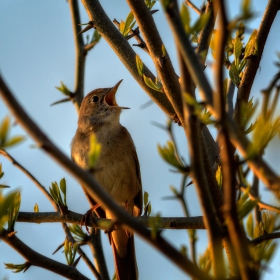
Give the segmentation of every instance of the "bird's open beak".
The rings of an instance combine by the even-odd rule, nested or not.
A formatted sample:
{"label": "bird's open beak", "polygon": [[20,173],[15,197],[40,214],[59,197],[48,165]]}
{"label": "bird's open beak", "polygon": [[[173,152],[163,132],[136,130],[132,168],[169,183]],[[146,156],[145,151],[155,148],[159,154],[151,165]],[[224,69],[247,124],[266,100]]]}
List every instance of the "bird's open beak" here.
{"label": "bird's open beak", "polygon": [[131,109],[127,107],[124,107],[118,106],[117,101],[116,103],[115,95],[119,86],[123,80],[121,80],[106,94],[105,98],[105,102],[112,108],[121,109]]}

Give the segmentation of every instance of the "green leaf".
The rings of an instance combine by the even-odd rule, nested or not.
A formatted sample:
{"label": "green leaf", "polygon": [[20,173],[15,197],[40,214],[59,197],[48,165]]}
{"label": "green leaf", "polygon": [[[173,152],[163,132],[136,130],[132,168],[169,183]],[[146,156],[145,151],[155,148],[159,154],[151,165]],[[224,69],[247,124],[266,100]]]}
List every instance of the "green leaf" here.
{"label": "green leaf", "polygon": [[257,37],[257,30],[255,29],[252,33],[247,44],[245,48],[244,59],[245,59],[251,56],[257,56],[258,54],[258,45],[256,37]]}
{"label": "green leaf", "polygon": [[244,13],[249,13],[251,4],[251,0],[243,0],[242,5],[242,9]]}
{"label": "green leaf", "polygon": [[65,84],[61,81],[61,83],[60,87],[55,87],[56,89],[63,93],[63,94],[68,96],[72,94],[71,93],[70,91]]}
{"label": "green leaf", "polygon": [[180,16],[182,23],[182,24],[184,28],[186,33],[189,34],[190,34],[190,29],[191,29],[190,25],[191,19],[189,11],[187,6],[183,3],[182,4],[180,12]]}
{"label": "green leaf", "polygon": [[120,22],[119,29],[122,35],[123,33],[124,35],[125,23],[122,19]]}
{"label": "green leaf", "polygon": [[98,43],[100,40],[102,36],[101,35],[98,31],[98,30],[95,29],[95,30],[92,37],[91,42],[92,43]]}
{"label": "green leaf", "polygon": [[241,40],[237,37],[234,42],[234,48],[235,64],[237,68],[239,64],[239,59],[242,52],[242,44]]}
{"label": "green leaf", "polygon": [[238,88],[240,81],[239,73],[237,68],[235,64],[233,63],[232,63],[229,71],[229,75],[231,79]]}
{"label": "green leaf", "polygon": [[151,229],[151,236],[153,240],[156,240],[157,237],[160,232],[161,217],[160,214],[158,214],[154,217],[149,217],[148,224],[149,222],[149,226]]}
{"label": "green leaf", "polygon": [[0,192],[0,230],[8,220],[8,210],[15,204],[17,195],[18,195],[19,190],[15,190],[10,192],[4,196],[2,192]]}
{"label": "green leaf", "polygon": [[34,207],[34,211],[35,213],[39,213],[39,207],[37,203],[35,203]]}
{"label": "green leaf", "polygon": [[90,136],[90,142],[89,144],[90,146],[88,154],[88,163],[89,169],[90,169],[94,168],[97,163],[101,150],[101,145],[97,140],[96,135],[93,133],[91,133]]}
{"label": "green leaf", "polygon": [[211,14],[210,12],[206,13],[205,13],[200,16],[191,28],[190,31],[192,33],[198,33],[205,27],[208,22],[210,18]]}
{"label": "green leaf", "polygon": [[186,168],[181,162],[178,158],[175,152],[175,148],[173,142],[169,141],[167,141],[166,146],[162,146],[158,145],[158,151],[162,158],[169,164],[181,171],[185,172],[186,170]]}
{"label": "green leaf", "polygon": [[143,74],[143,66],[144,68],[142,60],[140,59],[139,55],[136,54],[136,63],[137,69],[139,76],[141,76],[142,78]]}
{"label": "green leaf", "polygon": [[264,257],[263,255],[263,259],[267,261],[268,262],[270,260],[274,253],[277,246],[277,245],[274,241],[267,249],[265,252]]}
{"label": "green leaf", "polygon": [[144,193],[144,206],[148,206],[147,205],[149,201],[149,195],[145,190]]}
{"label": "green leaf", "polygon": [[12,232],[13,230],[14,232],[14,227],[17,219],[20,207],[21,201],[21,195],[19,191],[18,191],[14,197],[14,201],[13,202],[10,206],[8,210],[8,231]]}
{"label": "green leaf", "polygon": [[166,55],[166,50],[164,45],[162,43],[162,57],[164,58]]}
{"label": "green leaf", "polygon": [[65,178],[62,178],[60,181],[60,189],[65,196],[66,196],[66,182]]}
{"label": "green leaf", "polygon": [[65,206],[67,206],[66,197],[67,197],[66,194],[66,182],[65,178],[62,178],[60,182],[60,189],[63,194],[64,198],[63,201]]}
{"label": "green leaf", "polygon": [[6,137],[7,138],[10,127],[10,119],[9,117],[5,117],[3,121],[1,122],[0,127],[0,145],[1,143],[1,142],[5,142]]}
{"label": "green leaf", "polygon": [[133,27],[135,23],[133,23],[134,18],[134,16],[132,12],[130,12],[127,17],[122,31],[123,36],[127,36],[130,31],[132,27],[130,26],[133,24]]}
{"label": "green leaf", "polygon": [[12,137],[5,142],[4,145],[5,149],[7,147],[10,147],[20,143],[26,139],[24,136],[16,136]]}
{"label": "green leaf", "polygon": [[246,225],[246,230],[248,235],[252,240],[254,237],[253,235],[254,231],[253,222],[253,218],[252,213],[250,213],[247,220]]}
{"label": "green leaf", "polygon": [[149,10],[153,7],[156,2],[157,1],[145,0],[145,3]]}
{"label": "green leaf", "polygon": [[259,200],[255,199],[257,200],[248,200],[242,205],[241,206],[238,210],[238,216],[240,220],[242,219],[250,213],[253,209],[258,204]]}
{"label": "green leaf", "polygon": [[219,187],[221,188],[222,186],[222,173],[221,166],[218,166],[216,173],[216,179]]}
{"label": "green leaf", "polygon": [[160,83],[156,83],[152,81],[152,79],[147,77],[147,76],[143,74],[144,81],[148,87],[149,87],[156,91],[161,92],[162,92],[163,88],[162,90],[162,85]]}
{"label": "green leaf", "polygon": [[26,263],[22,264],[18,264],[17,266],[17,264],[9,263],[4,263],[6,267],[6,269],[9,269],[13,271],[13,273],[18,273],[22,271],[25,272],[30,266],[30,264]]}

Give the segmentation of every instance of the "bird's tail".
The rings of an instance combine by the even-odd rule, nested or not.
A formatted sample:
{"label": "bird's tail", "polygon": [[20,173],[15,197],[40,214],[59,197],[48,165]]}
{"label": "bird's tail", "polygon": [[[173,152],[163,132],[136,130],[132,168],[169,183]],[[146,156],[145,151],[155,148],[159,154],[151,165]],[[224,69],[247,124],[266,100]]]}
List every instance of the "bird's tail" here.
{"label": "bird's tail", "polygon": [[116,280],[138,280],[138,271],[135,252],[134,243],[134,238],[133,234],[131,234],[122,229],[116,230],[111,233],[111,244],[113,249],[115,265],[116,275]]}

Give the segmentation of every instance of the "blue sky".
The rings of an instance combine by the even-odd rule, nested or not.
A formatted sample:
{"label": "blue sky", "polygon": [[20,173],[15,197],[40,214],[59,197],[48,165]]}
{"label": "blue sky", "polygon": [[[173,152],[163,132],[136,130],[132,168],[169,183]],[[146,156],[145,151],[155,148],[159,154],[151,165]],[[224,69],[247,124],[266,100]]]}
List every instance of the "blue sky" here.
{"label": "blue sky", "polygon": [[[0,0],[0,72],[22,105],[53,141],[68,155],[70,154],[70,143],[76,129],[77,115],[72,103],[65,103],[50,108],[50,104],[64,97],[55,88],[62,81],[72,90],[74,85],[75,56],[72,27],[67,1],[48,0],[10,1]],[[143,189],[149,193],[154,214],[160,212],[162,216],[183,216],[179,202],[162,200],[162,197],[171,195],[169,185],[180,186],[180,176],[169,171],[169,167],[161,160],[157,152],[157,144],[164,144],[168,139],[166,133],[152,125],[152,121],[164,124],[167,118],[155,104],[143,110],[139,107],[147,102],[149,98],[133,79],[105,41],[101,41],[88,55],[86,64],[85,93],[100,87],[110,87],[116,84],[120,79],[124,79],[117,93],[118,104],[132,108],[122,113],[121,122],[130,132],[137,148],[142,174]],[[30,147],[34,142],[27,136],[28,141],[8,151],[23,165],[47,188],[54,182],[66,177],[68,189],[68,205],[71,210],[84,214],[88,209],[88,204],[78,183],[39,149]],[[60,224],[19,224],[15,225],[19,237],[28,245],[43,254],[65,263],[64,255],[60,252],[54,256],[50,255],[65,238]],[[185,275],[155,250],[137,238],[136,245],[138,265],[141,279],[186,279]],[[22,200],[21,211],[32,211],[35,203],[39,205],[40,211],[53,211],[52,207],[30,180],[3,158],[0,158],[5,175],[1,183],[21,188]],[[272,64],[276,59],[276,51],[280,51],[280,40],[279,33],[280,19],[279,14],[271,31],[252,92],[258,99],[260,90],[264,88],[276,73],[276,69]],[[0,279],[7,275],[11,279],[37,279],[40,272],[40,279],[61,279],[61,277],[41,269],[33,267],[24,274],[14,274],[4,269],[3,262],[23,263],[24,259],[2,242],[0,242]],[[153,15],[167,50],[177,71],[177,59],[173,40],[164,16],[161,11]],[[130,11],[125,1],[114,1],[102,0],[101,3],[110,19],[124,20]],[[164,235],[178,248],[182,245],[188,245],[188,236],[185,230],[177,231],[165,230]],[[186,194],[190,211],[193,216],[200,215],[200,211],[194,188],[189,186]],[[256,18],[250,22],[251,29],[258,26],[267,1],[263,0],[254,0],[252,5],[257,12]],[[188,161],[186,142],[182,129],[175,127],[176,135],[182,156]],[[113,263],[111,249],[108,245],[107,237],[103,233],[105,252],[111,275],[113,271]],[[229,1],[228,12],[232,18],[238,13],[240,1]],[[280,165],[279,156],[271,148],[266,155],[274,166]],[[148,56],[142,50],[135,48],[136,51],[150,69],[154,72],[154,67]],[[199,232],[198,252],[202,253],[207,243],[205,232]],[[0,120],[10,113],[0,99]],[[271,264],[271,273],[276,273],[279,268],[279,254]],[[14,126],[12,134],[26,134],[19,126]],[[88,18],[82,6],[80,6],[82,22],[87,22]],[[77,267],[88,276],[92,278],[81,261]],[[268,274],[264,279],[268,279],[274,274]],[[273,145],[280,145],[275,140]],[[155,7],[161,9],[157,2]]]}

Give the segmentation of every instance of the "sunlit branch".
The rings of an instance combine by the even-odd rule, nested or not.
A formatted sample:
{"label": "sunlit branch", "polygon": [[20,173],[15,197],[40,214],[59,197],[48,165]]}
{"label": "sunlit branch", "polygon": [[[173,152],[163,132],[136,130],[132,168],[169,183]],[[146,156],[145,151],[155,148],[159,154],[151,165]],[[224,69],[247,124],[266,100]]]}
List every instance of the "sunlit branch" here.
{"label": "sunlit branch", "polygon": [[[72,224],[80,224],[84,215],[69,211],[69,214],[63,215],[58,212],[40,212],[36,213],[32,212],[19,212],[17,222],[43,223],[55,223],[60,222]],[[196,217],[171,217],[173,218],[165,217],[160,217],[159,227],[165,229],[200,229],[205,229],[203,218],[200,216]],[[92,227],[106,231],[112,227],[112,221],[105,219],[93,217],[86,223],[87,226]],[[153,216],[142,216],[137,218],[136,218],[142,225],[146,227],[150,227],[149,220]],[[113,229],[119,229],[123,226],[119,223],[113,224]]]}

